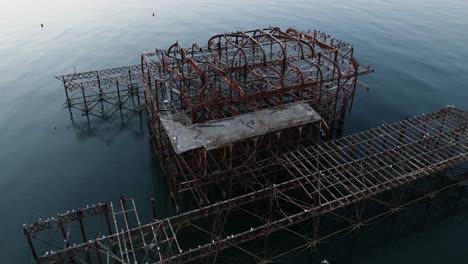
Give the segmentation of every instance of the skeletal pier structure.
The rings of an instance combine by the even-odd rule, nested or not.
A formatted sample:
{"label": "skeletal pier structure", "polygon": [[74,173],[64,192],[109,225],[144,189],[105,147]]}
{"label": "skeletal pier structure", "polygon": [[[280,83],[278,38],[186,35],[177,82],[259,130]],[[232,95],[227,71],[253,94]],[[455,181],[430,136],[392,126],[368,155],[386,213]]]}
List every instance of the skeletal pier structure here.
{"label": "skeletal pier structure", "polygon": [[244,172],[235,170],[238,166],[250,164],[260,166],[258,160],[275,159],[275,155],[285,147],[315,144],[322,138],[327,139],[336,135],[340,135],[346,112],[351,110],[359,76],[373,71],[370,67],[359,64],[353,55],[353,46],[318,31],[305,33],[292,29],[282,31],[279,27],[215,35],[208,40],[205,46],[195,44],[185,49],[177,42],[165,50],[158,49],[154,52],[141,55],[142,84],[145,92],[145,103],[152,146],[170,183],[171,192],[178,209],[185,192],[198,206],[211,202],[207,190],[198,183],[215,177],[225,198],[232,195],[233,189],[246,188],[250,181],[256,181],[256,177],[246,177]]}
{"label": "skeletal pier structure", "polygon": [[126,128],[125,124],[134,123],[139,120],[139,126],[132,127],[136,134],[144,135],[144,116],[142,110],[144,110],[144,93],[140,79],[141,65],[129,65],[115,68],[62,75],[56,77],[63,85],[66,97],[65,106],[69,109],[70,119],[73,127],[77,132],[77,136],[86,138],[95,137],[109,144],[122,130]]}
{"label": "skeletal pier structure", "polygon": [[89,119],[91,117],[106,119],[119,112],[122,117],[122,111],[140,112],[143,108],[141,100],[143,100],[143,94],[142,87],[139,76],[141,71],[141,65],[130,65],[109,69],[92,71],[56,76],[56,79],[60,80],[63,84],[66,97],[66,106],[68,107],[73,119],[73,111],[85,116]]}
{"label": "skeletal pier structure", "polygon": [[[390,216],[441,193],[463,193],[467,180],[468,139],[467,134],[468,113],[451,107],[432,113],[382,126],[340,139],[346,111],[351,111],[357,86],[367,87],[358,81],[358,76],[374,72],[370,67],[361,65],[355,58],[352,45],[318,31],[302,32],[292,29],[268,28],[212,36],[205,45],[194,44],[185,48],[179,43],[141,55],[140,64],[105,70],[59,76],[64,85],[68,106],[90,117],[107,118],[116,112],[145,110],[152,148],[166,178],[178,213],[167,218],[159,217],[154,206],[152,220],[145,223],[140,218],[133,199],[122,197],[118,205],[103,203],[82,208],[24,226],[24,232],[34,259],[40,263],[184,263],[198,260],[215,262],[232,249],[242,252],[260,262],[310,247],[334,235],[358,228],[369,221]],[[285,233],[295,238],[288,241],[289,249],[272,254],[258,253],[257,240],[270,241],[277,233]],[[259,252],[268,252],[265,244]],[[46,238],[50,233],[59,235]],[[96,220],[101,220],[102,229]]]}
{"label": "skeletal pier structure", "polygon": [[138,111],[145,109],[152,147],[170,187],[171,194],[178,210],[183,206],[183,199],[199,206],[212,202],[208,191],[201,182],[216,177],[224,199],[236,194],[237,190],[248,188],[249,181],[255,181],[255,177],[241,177],[243,173],[233,169],[240,165],[256,164],[259,159],[273,159],[278,152],[292,145],[297,146],[315,144],[321,140],[340,136],[346,113],[352,109],[356,87],[368,88],[358,81],[358,76],[374,72],[370,67],[359,64],[355,58],[353,46],[320,31],[302,32],[290,29],[271,28],[215,35],[208,40],[206,45],[195,44],[184,49],[178,42],[165,49],[156,49],[155,52],[141,54],[141,64],[58,76],[63,83],[70,113],[77,111],[88,118],[95,117],[106,119],[123,110]]}
{"label": "skeletal pier structure", "polygon": [[[141,224],[133,199],[121,198],[119,207],[109,203],[76,210],[24,226],[24,232],[34,257],[40,263],[182,263],[209,258],[214,263],[224,250],[234,248],[251,256],[258,256],[245,246],[250,241],[261,238],[265,239],[277,232],[286,232],[302,241],[302,245],[294,246],[286,252],[314,246],[320,241],[341,232],[358,228],[370,220],[395,214],[425,199],[430,199],[444,191],[457,190],[462,194],[468,181],[467,165],[468,155],[468,113],[451,107],[434,112],[394,123],[386,123],[376,128],[342,138],[310,145],[292,145],[276,152],[273,147],[269,156],[257,157],[255,164],[241,163],[230,169],[238,172],[239,177],[252,179],[247,187],[226,199],[214,202],[207,200],[205,205],[189,210],[168,218],[159,219],[155,212],[151,223]],[[38,254],[35,246],[39,241],[40,235],[52,229],[63,236],[54,245],[55,249],[44,254]],[[91,238],[86,234],[85,224],[93,215],[102,217],[105,227],[97,237]],[[227,171],[188,181],[185,185],[222,186],[216,180]],[[329,217],[347,223],[348,227],[328,232]],[[299,232],[298,227],[306,231]]]}

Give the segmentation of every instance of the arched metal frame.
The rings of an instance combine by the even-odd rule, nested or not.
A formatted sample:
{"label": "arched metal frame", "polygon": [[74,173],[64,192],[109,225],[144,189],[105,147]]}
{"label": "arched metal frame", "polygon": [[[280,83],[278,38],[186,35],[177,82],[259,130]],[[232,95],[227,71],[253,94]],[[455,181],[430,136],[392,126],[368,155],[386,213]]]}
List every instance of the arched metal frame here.
{"label": "arched metal frame", "polygon": [[[373,71],[369,68],[361,66],[353,56],[353,46],[320,32],[306,33],[291,29],[283,31],[279,28],[269,28],[215,35],[208,39],[206,46],[193,45],[186,49],[176,42],[166,50],[157,50],[153,53],[142,54],[142,75],[149,112],[152,119],[149,123],[153,146],[170,181],[172,195],[175,199],[181,191],[180,183],[202,178],[216,170],[229,170],[233,165],[253,162],[257,156],[267,157],[273,154],[269,149],[272,145],[292,145],[309,144],[317,138],[318,133],[314,127],[302,127],[276,132],[261,139],[255,138],[249,139],[213,150],[199,149],[178,155],[174,153],[166,130],[161,124],[161,118],[174,115],[186,125],[202,124],[209,121],[232,117],[241,114],[297,102],[304,102],[309,104],[322,116],[329,130],[338,129],[343,120],[346,107],[350,109],[358,76]],[[207,195],[201,186],[195,184],[188,189],[198,206],[208,201]],[[211,168],[214,161],[218,163],[215,168]]]}
{"label": "arched metal frame", "polygon": [[[315,106],[321,111],[322,96],[327,95],[326,106],[321,114],[330,117],[330,123],[340,118],[338,114],[353,98],[357,76],[369,72],[360,70],[357,60],[342,51],[346,45],[318,32],[312,35],[292,29],[284,32],[277,28],[213,35],[204,48],[194,44],[188,51],[176,43],[165,50],[156,51],[155,59],[148,60],[142,64],[150,62],[148,68],[159,69],[156,79],[165,84],[159,85],[160,89],[169,89],[180,96],[172,99],[178,102],[171,105],[180,107],[171,110],[186,112],[190,119],[190,123],[202,123],[210,120],[227,117],[268,107],[275,101],[279,104],[296,101],[315,101]],[[348,69],[346,73],[342,73],[342,69]],[[156,106],[162,103],[156,101]],[[312,75],[312,68],[316,69]]]}

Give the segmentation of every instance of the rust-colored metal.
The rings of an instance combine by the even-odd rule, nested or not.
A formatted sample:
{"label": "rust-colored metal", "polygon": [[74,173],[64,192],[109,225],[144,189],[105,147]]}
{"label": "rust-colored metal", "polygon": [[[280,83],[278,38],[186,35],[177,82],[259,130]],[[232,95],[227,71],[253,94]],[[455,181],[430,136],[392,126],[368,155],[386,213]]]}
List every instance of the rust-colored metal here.
{"label": "rust-colored metal", "polygon": [[[195,44],[189,49],[184,49],[177,43],[166,50],[158,50],[154,53],[142,54],[142,68],[150,70],[142,72],[146,86],[151,84],[153,91],[146,91],[152,94],[159,93],[163,98],[148,98],[164,110],[184,112],[190,119],[191,124],[227,117],[263,108],[295,101],[310,101],[314,108],[331,124],[341,118],[340,113],[347,107],[351,107],[350,102],[358,76],[372,72],[369,67],[360,65],[353,56],[353,46],[320,32],[306,33],[290,29],[284,32],[277,28],[267,29],[216,35],[209,39],[207,46],[199,46]],[[163,104],[164,98],[170,101],[170,106]],[[170,94],[175,95],[170,98],[165,98]]]}
{"label": "rust-colored metal", "polygon": [[[349,225],[330,234],[335,234],[358,228],[368,221],[398,212],[400,208],[431,197],[437,193],[458,188],[467,182],[465,163],[468,159],[468,113],[451,107],[432,113],[382,126],[342,138],[341,131],[347,111],[351,111],[359,76],[373,72],[370,67],[361,65],[356,59],[351,45],[318,31],[304,32],[293,29],[268,28],[214,35],[204,47],[194,44],[188,49],[176,42],[167,49],[141,55],[141,64],[104,70],[60,76],[65,88],[68,106],[83,112],[89,118],[90,114],[104,119],[119,110],[139,111],[145,109],[151,145],[166,177],[178,214],[158,220],[153,200],[151,222],[144,224],[140,221],[133,199],[120,197],[120,210],[111,203],[94,205],[24,226],[24,233],[34,258],[40,263],[94,262],[99,263],[182,263],[209,258],[215,262],[221,251],[234,247],[255,257],[258,262],[266,260],[244,247],[248,241],[261,238],[268,240],[269,235],[276,232],[290,233],[304,242],[285,252],[291,252],[315,245],[330,236],[323,233],[323,218],[330,216],[345,220]],[[36,246],[37,238],[48,230],[58,230],[64,239],[55,244],[58,248],[43,254]],[[87,220],[100,215],[106,231],[93,236],[86,227]],[[298,223],[311,223],[309,232],[296,232]],[[233,219],[244,219],[237,227],[228,226]],[[446,176],[447,170],[455,171],[463,177]],[[190,239],[185,239],[184,234],[190,234]]]}
{"label": "rust-colored metal", "polygon": [[67,100],[66,105],[69,109],[72,116],[72,110],[84,115],[89,119],[93,117],[103,119],[107,119],[118,112],[122,115],[123,110],[134,112],[140,112],[143,108],[140,99],[143,100],[143,91],[139,76],[141,70],[139,65],[126,66],[102,70],[84,72],[58,76],[56,78],[63,83]]}
{"label": "rust-colored metal", "polygon": [[[293,29],[283,30],[277,27],[224,34],[219,34],[210,38],[205,46],[194,44],[189,48],[184,48],[177,42],[166,50],[158,49],[153,53],[141,54],[141,64],[60,76],[56,77],[63,82],[71,115],[73,110],[78,110],[89,119],[95,117],[107,119],[118,112],[122,120],[122,110],[137,111],[146,110],[151,143],[165,175],[169,179],[171,192],[178,208],[185,189],[180,183],[196,180],[202,180],[216,171],[230,171],[225,175],[218,176],[221,183],[225,177],[236,178],[236,173],[231,168],[241,163],[254,163],[259,157],[272,156],[270,149],[274,146],[276,152],[286,146],[315,144],[320,140],[340,136],[345,117],[346,109],[351,110],[358,76],[372,72],[371,67],[360,65],[353,56],[353,46],[319,31],[303,32]],[[194,126],[212,126],[214,122],[268,109],[276,110],[298,103],[309,107],[322,118],[319,122],[295,123],[291,118],[289,126],[281,126],[271,129],[272,121],[261,127],[250,124],[237,124],[263,133],[248,133],[246,128],[229,142],[208,148],[202,146],[179,153],[175,148],[171,128],[165,126],[161,119],[173,118],[187,128]],[[209,200],[205,190],[197,185],[187,191],[198,205],[202,205]],[[235,130],[234,124],[223,123],[224,130]],[[232,192],[230,188],[223,190],[226,196]],[[177,138],[179,142],[185,140]],[[144,103],[139,102],[144,98]]]}
{"label": "rust-colored metal", "polygon": [[[346,108],[351,109],[358,76],[372,72],[372,68],[360,65],[353,56],[353,47],[349,44],[317,31],[305,33],[292,29],[283,31],[279,28],[269,28],[215,35],[208,40],[206,46],[193,45],[188,49],[184,49],[179,43],[175,43],[166,50],[157,49],[154,53],[146,53],[141,56],[141,70],[151,141],[154,149],[171,184],[171,192],[178,208],[181,196],[180,192],[188,191],[197,204],[201,205],[209,201],[209,197],[201,186],[193,184],[189,189],[182,187],[181,183],[202,181],[213,173],[217,173],[219,182],[235,178],[241,174],[231,169],[238,164],[256,164],[257,158],[268,156],[273,159],[271,151],[273,145],[278,150],[286,146],[315,144],[320,140],[339,135],[343,124]],[[298,102],[306,104],[313,108],[322,118],[322,122],[292,125],[277,131],[270,131],[254,136],[246,136],[215,148],[197,148],[181,153],[174,149],[174,140],[169,136],[171,128],[167,127],[161,119],[170,118],[178,119],[186,127],[223,120],[246,114],[279,107]],[[235,130],[232,126],[223,124],[226,130]],[[223,189],[225,196],[233,190]]]}
{"label": "rust-colored metal", "polygon": [[[436,112],[390,124],[385,124],[376,128],[339,139],[299,148],[291,147],[275,154],[274,159],[266,158],[256,160],[260,165],[255,167],[239,164],[237,169],[244,171],[243,177],[254,179],[254,183],[248,184],[249,189],[231,198],[216,202],[163,219],[154,219],[145,225],[141,223],[133,200],[121,197],[121,209],[114,208],[112,203],[95,205],[91,207],[61,214],[56,218],[48,219],[24,226],[24,232],[27,238],[36,237],[47,230],[66,228],[78,220],[81,224],[84,218],[112,213],[114,224],[109,236],[100,235],[95,239],[74,245],[69,241],[81,238],[79,234],[68,233],[63,242],[57,244],[58,250],[37,255],[37,261],[43,263],[96,262],[106,260],[105,263],[184,263],[216,256],[226,249],[234,247],[261,262],[263,257],[245,247],[245,243],[254,239],[265,238],[274,232],[283,231],[303,242],[282,254],[270,256],[268,260],[273,261],[285,254],[312,247],[334,235],[358,229],[370,221],[397,213],[403,208],[430,199],[443,192],[463,191],[468,181],[466,163],[468,159],[468,113],[449,107]],[[329,216],[347,224],[330,233],[324,233],[327,229],[322,230],[323,222]],[[250,226],[239,224],[232,228],[223,224],[241,216]],[[306,222],[311,223],[309,232],[297,232],[297,224]],[[190,239],[183,239],[186,233],[191,234]],[[30,243],[34,254],[34,244]]]}

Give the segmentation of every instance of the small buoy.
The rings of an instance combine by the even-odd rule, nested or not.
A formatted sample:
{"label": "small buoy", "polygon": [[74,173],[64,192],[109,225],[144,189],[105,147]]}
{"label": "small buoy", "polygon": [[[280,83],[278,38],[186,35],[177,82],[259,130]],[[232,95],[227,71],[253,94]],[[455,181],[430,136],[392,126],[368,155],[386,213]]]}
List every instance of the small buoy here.
{"label": "small buoy", "polygon": [[154,18],[155,14],[155,13],[153,13],[152,15]]}
{"label": "small buoy", "polygon": [[41,24],[41,28],[43,28],[43,24]]}

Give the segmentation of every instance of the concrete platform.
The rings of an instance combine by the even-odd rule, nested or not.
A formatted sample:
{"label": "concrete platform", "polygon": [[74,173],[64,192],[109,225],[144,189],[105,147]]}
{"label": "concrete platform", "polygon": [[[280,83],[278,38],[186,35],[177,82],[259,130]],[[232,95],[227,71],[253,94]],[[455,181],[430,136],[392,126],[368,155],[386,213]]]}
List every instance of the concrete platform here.
{"label": "concrete platform", "polygon": [[195,124],[186,126],[182,123],[180,114],[161,116],[160,120],[169,137],[175,152],[179,154],[199,148],[214,149],[228,144],[232,142],[240,141],[249,138],[281,130],[286,128],[298,126],[320,121],[322,118],[311,106],[306,103],[300,102],[295,102],[278,107],[265,109],[236,116],[224,119],[215,120],[199,124]]}

